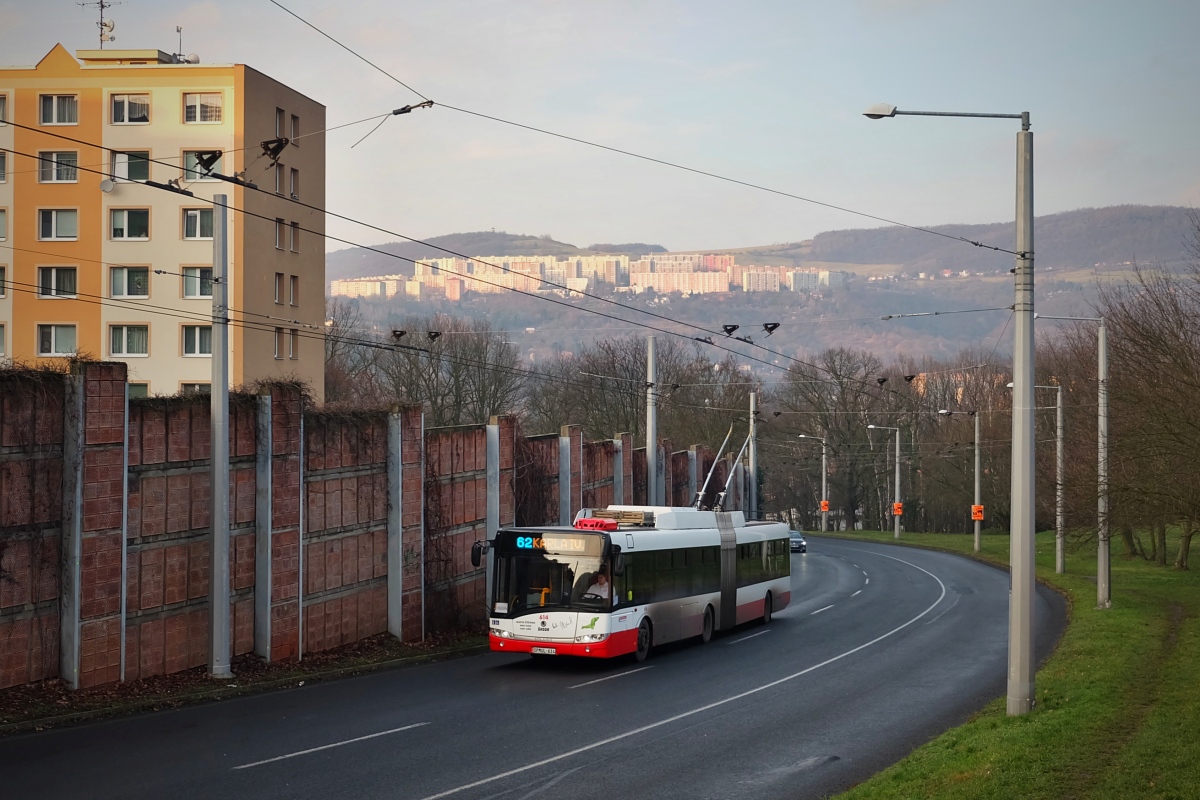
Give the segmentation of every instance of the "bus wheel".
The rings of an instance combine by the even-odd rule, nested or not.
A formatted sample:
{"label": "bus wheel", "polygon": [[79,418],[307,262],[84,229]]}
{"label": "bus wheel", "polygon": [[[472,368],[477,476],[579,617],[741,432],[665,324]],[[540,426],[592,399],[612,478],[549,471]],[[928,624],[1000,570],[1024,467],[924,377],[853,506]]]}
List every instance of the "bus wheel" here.
{"label": "bus wheel", "polygon": [[765,597],[764,602],[764,610],[762,620],[763,624],[770,624],[772,617],[772,595],[768,592]]}
{"label": "bus wheel", "polygon": [[707,606],[704,613],[702,632],[700,638],[702,644],[708,644],[712,637],[714,625],[714,618],[713,611],[711,606]]}
{"label": "bus wheel", "polygon": [[651,623],[647,618],[643,618],[638,628],[637,647],[635,654],[635,658],[637,662],[644,662],[648,656],[651,648],[652,630]]}

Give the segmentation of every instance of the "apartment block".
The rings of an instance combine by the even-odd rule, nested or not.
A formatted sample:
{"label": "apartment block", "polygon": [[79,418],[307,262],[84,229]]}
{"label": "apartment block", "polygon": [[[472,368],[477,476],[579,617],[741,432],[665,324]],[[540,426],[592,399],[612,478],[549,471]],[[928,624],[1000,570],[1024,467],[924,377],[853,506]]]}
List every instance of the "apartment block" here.
{"label": "apartment block", "polygon": [[[239,386],[262,378],[295,377],[306,382],[317,399],[323,398],[324,214],[299,205],[296,200],[323,210],[325,197],[325,106],[248,66],[191,64],[157,50],[81,50],[75,58],[57,44],[35,67],[0,67],[0,117],[16,124],[0,125],[0,146],[15,151],[0,160],[0,352],[7,358],[31,363],[82,355],[126,362],[135,394],[165,394],[205,389],[210,385],[214,195],[227,194],[229,207],[230,384]],[[237,176],[260,187],[258,192],[211,175]],[[261,143],[285,138],[289,141],[274,157]],[[148,183],[173,184],[188,194],[156,188]]]}
{"label": "apartment block", "polygon": [[777,271],[745,271],[743,275],[743,292],[780,292],[780,277]]}

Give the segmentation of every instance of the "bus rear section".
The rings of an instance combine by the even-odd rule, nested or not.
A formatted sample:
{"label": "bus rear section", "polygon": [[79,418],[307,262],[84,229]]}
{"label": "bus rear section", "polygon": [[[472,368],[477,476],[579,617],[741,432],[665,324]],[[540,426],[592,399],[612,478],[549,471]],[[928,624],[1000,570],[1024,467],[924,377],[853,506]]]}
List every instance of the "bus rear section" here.
{"label": "bus rear section", "polygon": [[683,508],[612,506],[601,510],[584,509],[576,519],[576,528],[504,529],[489,543],[493,565],[490,596],[489,639],[491,650],[548,655],[607,657],[635,653],[641,661],[651,647],[695,636],[706,642],[714,633],[758,618],[766,621],[790,602],[790,553],[786,526],[779,523],[746,522],[741,512],[714,512]]}

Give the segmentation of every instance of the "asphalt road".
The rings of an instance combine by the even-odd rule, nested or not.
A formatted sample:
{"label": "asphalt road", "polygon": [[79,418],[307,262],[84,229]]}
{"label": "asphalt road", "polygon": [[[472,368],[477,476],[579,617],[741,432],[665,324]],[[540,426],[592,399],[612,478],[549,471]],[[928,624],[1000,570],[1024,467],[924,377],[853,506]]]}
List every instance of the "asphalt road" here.
{"label": "asphalt road", "polygon": [[[912,549],[811,537],[808,555],[792,554],[793,603],[768,626],[746,625],[707,644],[685,643],[656,650],[646,663],[572,661],[493,653],[213,704],[0,740],[0,794],[7,798],[393,798],[397,800],[589,798],[800,798],[825,796],[859,782],[1005,693],[1008,574],[960,557]],[[1040,658],[1047,655],[1065,622],[1065,604],[1055,593],[1040,588],[1036,610]]]}

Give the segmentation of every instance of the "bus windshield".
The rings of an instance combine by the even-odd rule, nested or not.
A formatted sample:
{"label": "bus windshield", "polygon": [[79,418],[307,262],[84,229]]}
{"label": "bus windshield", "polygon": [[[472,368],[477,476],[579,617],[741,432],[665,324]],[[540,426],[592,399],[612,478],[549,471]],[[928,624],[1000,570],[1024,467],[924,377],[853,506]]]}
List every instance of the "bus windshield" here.
{"label": "bus windshield", "polygon": [[612,591],[608,582],[609,571],[607,560],[597,556],[543,552],[511,554],[497,557],[493,609],[496,614],[516,614],[527,613],[540,609],[567,609],[596,610],[609,608]]}

